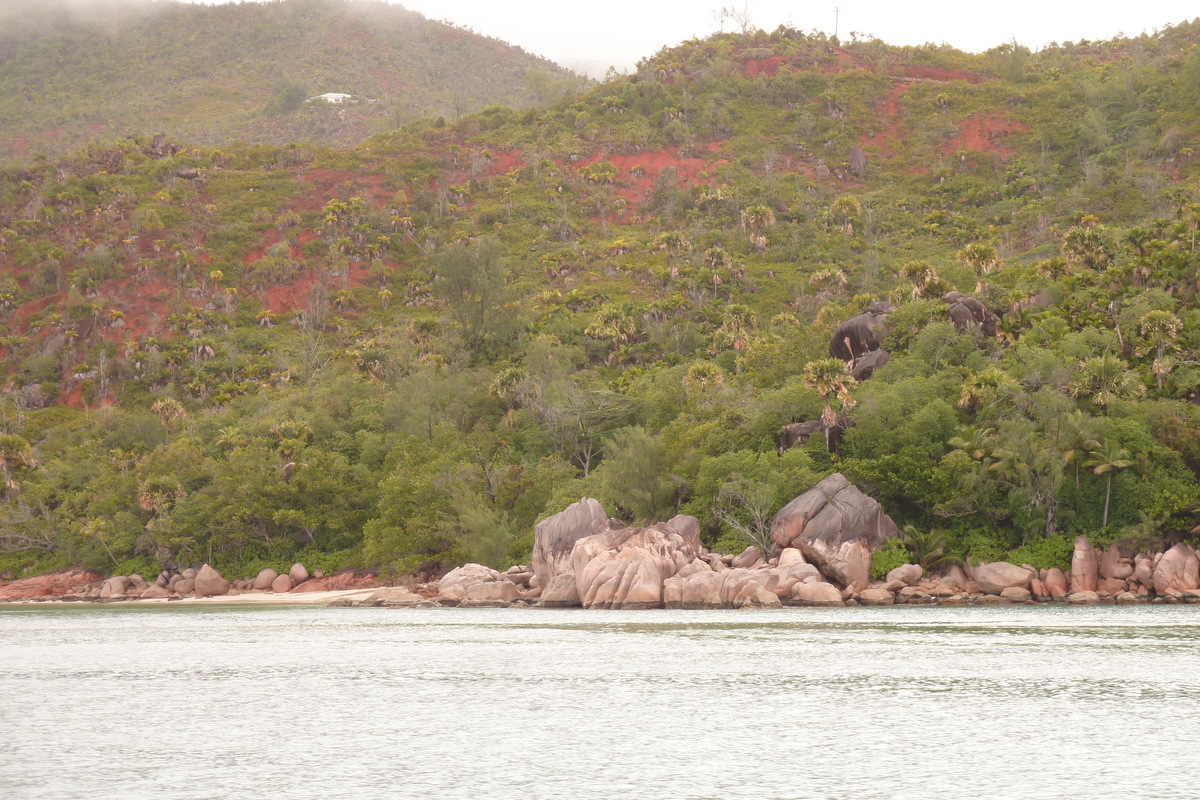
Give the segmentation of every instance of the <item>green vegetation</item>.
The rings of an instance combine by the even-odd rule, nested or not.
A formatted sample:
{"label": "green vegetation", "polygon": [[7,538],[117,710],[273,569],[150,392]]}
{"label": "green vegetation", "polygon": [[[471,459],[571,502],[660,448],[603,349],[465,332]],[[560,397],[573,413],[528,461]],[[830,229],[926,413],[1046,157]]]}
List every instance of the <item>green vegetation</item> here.
{"label": "green vegetation", "polygon": [[[877,556],[876,572],[910,560],[995,559],[1063,567],[1075,534],[1151,547],[1195,535],[1200,497],[1200,173],[1194,152],[1200,133],[1200,26],[1187,23],[1152,36],[968,55],[944,47],[894,48],[873,40],[842,45],[787,29],[690,41],[584,93],[519,112],[498,105],[460,119],[416,120],[345,150],[296,145],[155,141],[148,131],[0,169],[0,311],[5,320],[0,446],[6,484],[0,515],[0,570],[42,570],[76,563],[111,571],[206,559],[236,575],[292,558],[333,566],[427,572],[469,559],[500,566],[528,559],[535,521],[588,494],[628,521],[696,514],[708,544],[733,550],[759,539],[776,509],[836,469],[879,500],[907,533]],[[896,304],[884,342],[893,359],[858,382],[827,350],[834,328],[876,299]],[[955,329],[941,296],[952,290],[975,296],[1000,317],[995,336]],[[780,456],[775,440],[783,424],[821,419],[822,432]]]}

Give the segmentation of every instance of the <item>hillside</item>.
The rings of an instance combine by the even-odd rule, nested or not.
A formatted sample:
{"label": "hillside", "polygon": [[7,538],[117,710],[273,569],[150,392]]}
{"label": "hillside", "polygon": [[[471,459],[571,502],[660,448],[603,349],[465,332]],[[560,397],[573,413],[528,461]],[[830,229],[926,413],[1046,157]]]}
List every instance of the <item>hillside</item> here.
{"label": "hillside", "polygon": [[[160,132],[201,145],[217,145],[231,138],[280,144],[293,141],[343,145],[358,143],[372,133],[421,117],[454,117],[495,104],[522,106],[552,100],[585,82],[554,64],[499,41],[423,17],[400,6],[362,0],[288,0],[284,2],[210,5],[132,0],[101,0],[97,3],[17,0],[0,7],[0,160],[46,151],[59,153],[82,141]],[[350,94],[354,100],[339,104],[305,100],[327,93]]]}
{"label": "hillside", "polygon": [[[1135,39],[1065,44],[1036,53],[1008,46],[974,56],[943,47],[895,48],[874,40],[844,44],[790,30],[712,37],[665,51],[581,96],[523,112],[494,107],[451,123],[418,120],[345,151],[310,145],[206,145],[140,137],[8,167],[0,175],[0,292],[7,320],[2,450],[10,479],[0,540],[8,570],[76,563],[122,573],[152,572],[157,559],[210,560],[244,573],[300,553],[309,567],[362,566],[431,570],[469,558],[500,566],[528,557],[534,521],[587,494],[627,520],[696,514],[711,546],[745,547],[780,506],[836,468],[882,502],[923,560],[934,553],[1062,567],[1076,534],[1143,547],[1194,537],[1200,496],[1200,261],[1197,257],[1200,27],[1194,22]],[[828,348],[837,325],[869,306],[895,308],[879,331],[891,361],[857,382]],[[779,454],[781,425],[814,423],[806,443]],[[956,291],[980,301],[982,326],[961,317]],[[897,542],[884,559],[909,557]]]}

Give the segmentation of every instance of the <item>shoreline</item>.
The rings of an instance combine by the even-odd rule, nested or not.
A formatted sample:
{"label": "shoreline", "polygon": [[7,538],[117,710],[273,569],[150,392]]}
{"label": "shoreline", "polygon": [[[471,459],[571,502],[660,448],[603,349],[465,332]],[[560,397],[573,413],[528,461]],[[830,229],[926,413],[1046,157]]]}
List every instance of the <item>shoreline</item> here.
{"label": "shoreline", "polygon": [[392,602],[386,594],[395,589],[410,597],[414,596],[397,586],[376,588],[320,591],[297,593],[254,593],[200,597],[170,598],[112,598],[96,599],[66,596],[0,600],[0,608],[51,605],[143,607],[188,606],[320,606],[332,608],[459,609],[570,610],[604,611],[615,610],[720,611],[769,610],[773,608],[803,608],[836,609],[904,607],[954,608],[961,607],[1087,607],[1108,606],[1119,607],[1200,605],[1200,596],[1138,598],[1137,602],[1123,601],[1112,595],[1098,595],[1078,600],[1013,600],[997,595],[985,594],[973,597],[948,598],[931,602],[899,602],[872,604],[849,601],[837,605],[786,602],[774,607],[751,605],[741,607],[668,604],[640,604],[636,607],[607,608],[553,605],[543,605],[535,601],[521,600],[512,601],[456,602],[433,598]]}

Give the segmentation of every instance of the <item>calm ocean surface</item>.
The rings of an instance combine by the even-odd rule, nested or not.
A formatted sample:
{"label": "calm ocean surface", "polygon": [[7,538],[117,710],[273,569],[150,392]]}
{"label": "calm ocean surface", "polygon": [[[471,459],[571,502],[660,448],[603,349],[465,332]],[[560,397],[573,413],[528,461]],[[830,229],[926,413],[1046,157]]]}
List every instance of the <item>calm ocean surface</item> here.
{"label": "calm ocean surface", "polygon": [[304,607],[60,606],[0,606],[0,798],[610,798],[1196,798],[1200,796],[1200,606],[1068,608],[921,608],[692,612],[329,609]]}

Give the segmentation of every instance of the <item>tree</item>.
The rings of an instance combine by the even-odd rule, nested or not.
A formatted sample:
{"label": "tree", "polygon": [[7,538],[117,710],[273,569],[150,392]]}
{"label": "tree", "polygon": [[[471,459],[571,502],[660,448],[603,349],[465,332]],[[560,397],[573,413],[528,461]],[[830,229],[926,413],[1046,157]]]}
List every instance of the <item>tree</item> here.
{"label": "tree", "polygon": [[521,323],[514,305],[514,292],[509,284],[504,245],[494,238],[486,237],[466,245],[454,245],[437,256],[434,265],[434,291],[446,305],[448,313],[457,324],[469,350],[477,355],[488,345],[505,339],[519,328]]}
{"label": "tree", "polygon": [[1133,464],[1129,451],[1120,447],[1119,443],[1111,439],[1103,441],[1092,440],[1087,443],[1090,455],[1084,465],[1093,468],[1093,472],[1098,475],[1104,474],[1106,478],[1106,490],[1103,514],[1102,529],[1107,528],[1110,507],[1112,479],[1115,471],[1128,467]]}
{"label": "tree", "polygon": [[13,478],[14,471],[19,468],[33,468],[37,466],[35,455],[29,442],[22,437],[14,434],[0,435],[0,468],[4,475],[6,499],[19,490],[19,486]]}
{"label": "tree", "polygon": [[840,412],[843,414],[855,405],[850,393],[855,382],[847,371],[845,363],[835,358],[827,358],[806,363],[803,372],[803,380],[808,387],[816,390],[824,405],[822,416],[827,448],[832,452],[831,439],[831,432],[838,424],[840,414],[834,408],[835,398],[840,404]]}
{"label": "tree", "polygon": [[640,427],[630,427],[615,431],[604,446],[606,459],[595,472],[602,489],[601,499],[610,507],[619,508],[633,520],[663,520],[673,516],[671,501],[673,488],[665,478],[669,474],[670,462],[665,445]]}

